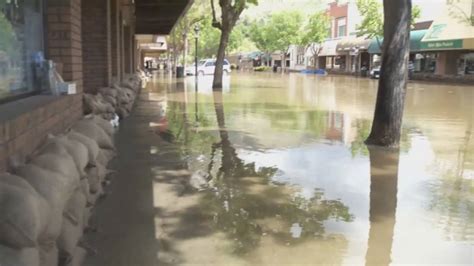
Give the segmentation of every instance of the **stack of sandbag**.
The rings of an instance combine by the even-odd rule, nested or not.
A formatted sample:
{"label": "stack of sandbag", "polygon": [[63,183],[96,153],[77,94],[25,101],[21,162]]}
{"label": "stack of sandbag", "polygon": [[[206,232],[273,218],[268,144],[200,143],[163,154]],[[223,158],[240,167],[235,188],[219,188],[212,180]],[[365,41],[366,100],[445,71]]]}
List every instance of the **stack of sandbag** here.
{"label": "stack of sandbag", "polygon": [[40,266],[39,242],[48,238],[49,224],[49,219],[51,210],[44,199],[37,193],[31,185],[20,177],[8,174],[2,174],[0,177],[0,208],[1,212],[0,217],[0,265],[31,266]]}
{"label": "stack of sandbag", "polygon": [[87,227],[92,209],[103,192],[107,172],[106,167],[115,154],[113,139],[114,129],[109,122],[98,116],[87,116],[74,125],[72,129],[62,136],[50,136],[44,145],[38,150],[27,164],[20,166],[13,170],[15,175],[7,174],[0,175],[0,265],[29,266],[45,266],[80,265],[86,252],[80,245],[84,231]]}
{"label": "stack of sandbag", "polygon": [[84,92],[83,99],[84,113],[87,114],[92,114],[99,115],[105,119],[110,120],[114,119],[115,113],[115,106],[112,104],[102,95],[100,93],[96,95],[85,93]]}
{"label": "stack of sandbag", "polygon": [[100,88],[97,94],[84,94],[84,108],[85,114],[93,114],[98,115],[107,120],[110,121],[114,119],[116,114],[117,116],[122,119],[128,116],[131,111],[140,88],[142,88],[146,82],[140,73],[125,76],[122,83],[115,82],[113,86],[109,87]]}

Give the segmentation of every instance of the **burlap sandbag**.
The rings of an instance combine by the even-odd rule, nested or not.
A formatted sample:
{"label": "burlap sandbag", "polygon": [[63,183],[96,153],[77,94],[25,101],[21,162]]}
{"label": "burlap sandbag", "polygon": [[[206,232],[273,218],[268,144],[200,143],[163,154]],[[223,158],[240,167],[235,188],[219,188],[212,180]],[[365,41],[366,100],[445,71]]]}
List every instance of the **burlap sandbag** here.
{"label": "burlap sandbag", "polygon": [[57,245],[59,252],[59,258],[60,262],[70,262],[74,256],[74,252],[79,242],[83,235],[83,229],[82,220],[80,225],[75,225],[68,220],[69,219],[64,219],[63,221],[61,233],[57,241]]}
{"label": "burlap sandbag", "polygon": [[26,165],[16,169],[15,173],[25,179],[46,201],[51,209],[51,213],[48,220],[48,224],[42,240],[41,241],[45,243],[54,243],[61,232],[61,226],[66,202],[71,197],[74,190],[74,183],[72,183],[67,179],[56,173],[39,167],[34,165]]}
{"label": "burlap sandbag", "polygon": [[82,223],[84,215],[84,211],[86,207],[87,203],[87,197],[84,193],[84,189],[80,188],[75,191],[71,197],[67,202],[63,213],[63,217],[64,217],[63,221],[66,220],[70,221],[73,225],[83,226],[83,223]]}
{"label": "burlap sandbag", "polygon": [[114,149],[114,146],[110,136],[107,135],[102,128],[92,121],[88,120],[80,120],[73,126],[73,130],[86,136],[96,141],[99,147],[103,149]]}
{"label": "burlap sandbag", "polygon": [[99,152],[99,157],[98,155],[97,161],[98,165],[100,165],[106,167],[109,163],[116,155],[117,154],[113,151],[105,149],[101,149]]}
{"label": "burlap sandbag", "polygon": [[48,153],[43,153],[33,158],[30,162],[30,164],[35,165],[41,168],[58,173],[75,187],[79,187],[80,176],[75,163],[71,156],[66,152],[64,148],[57,144],[52,144],[48,147],[57,146],[56,147],[61,147],[64,151],[60,152],[49,151],[43,150]]}
{"label": "burlap sandbag", "polygon": [[[40,264],[39,251],[36,247],[31,248],[27,248],[17,249],[6,246],[0,244],[0,265],[3,266],[44,266]],[[58,264],[54,265],[55,266]]]}
{"label": "burlap sandbag", "polygon": [[0,175],[0,208],[1,212],[0,219],[0,244],[15,248],[35,247],[40,239],[45,235],[48,223],[48,219],[51,213],[50,208],[47,203],[34,189],[30,184],[20,177],[8,174]]}
{"label": "burlap sandbag", "polygon": [[88,163],[89,159],[89,153],[87,147],[79,141],[72,139],[70,139],[63,135],[54,137],[55,136],[49,135],[45,147],[49,145],[54,143],[63,146],[66,151],[72,158],[81,177],[85,175],[85,169]]}
{"label": "burlap sandbag", "polygon": [[40,266],[57,266],[58,264],[58,258],[59,254],[56,242],[47,245],[41,244],[38,246],[39,252]]}
{"label": "burlap sandbag", "polygon": [[87,147],[88,152],[89,156],[88,155],[89,160],[88,164],[94,166],[96,163],[97,158],[100,149],[96,141],[80,133],[73,130],[71,130],[66,135],[69,139],[78,141],[80,142]]}
{"label": "burlap sandbag", "polygon": [[87,254],[87,251],[81,247],[77,246],[74,251],[73,254],[71,261],[66,265],[68,266],[79,266],[83,265]]}
{"label": "burlap sandbag", "polygon": [[89,115],[85,117],[84,120],[90,120],[92,121],[100,127],[100,128],[104,130],[104,131],[108,136],[112,137],[114,133],[114,129],[110,121],[108,121],[98,116],[94,115]]}
{"label": "burlap sandbag", "polygon": [[101,191],[102,187],[102,182],[104,179],[106,174],[106,170],[104,166],[100,164],[97,164],[97,165],[93,167],[89,167],[86,171],[86,176],[89,182],[90,190],[90,192],[94,194]]}

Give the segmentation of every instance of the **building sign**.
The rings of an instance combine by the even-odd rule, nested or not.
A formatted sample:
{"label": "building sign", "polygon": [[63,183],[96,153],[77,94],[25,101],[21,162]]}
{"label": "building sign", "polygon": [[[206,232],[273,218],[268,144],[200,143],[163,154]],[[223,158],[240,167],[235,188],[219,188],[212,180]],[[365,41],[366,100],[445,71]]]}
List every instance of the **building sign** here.
{"label": "building sign", "polygon": [[421,49],[425,50],[442,49],[461,49],[463,46],[463,41],[462,39],[458,39],[456,40],[436,41],[422,42],[421,45]]}

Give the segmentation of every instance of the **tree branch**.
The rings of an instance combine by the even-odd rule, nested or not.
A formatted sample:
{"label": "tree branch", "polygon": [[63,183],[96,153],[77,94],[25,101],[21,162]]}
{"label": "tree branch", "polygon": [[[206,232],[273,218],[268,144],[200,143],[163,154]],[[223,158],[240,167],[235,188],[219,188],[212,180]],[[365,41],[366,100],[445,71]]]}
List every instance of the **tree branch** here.
{"label": "tree branch", "polygon": [[210,0],[212,12],[212,26],[221,30],[222,30],[222,24],[217,20],[216,13],[215,9],[214,0]]}

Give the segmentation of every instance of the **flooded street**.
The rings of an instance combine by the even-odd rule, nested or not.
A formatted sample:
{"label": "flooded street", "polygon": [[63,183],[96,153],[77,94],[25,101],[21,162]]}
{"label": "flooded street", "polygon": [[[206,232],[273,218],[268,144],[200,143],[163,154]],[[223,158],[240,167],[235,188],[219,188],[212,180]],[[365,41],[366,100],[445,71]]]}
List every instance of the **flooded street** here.
{"label": "flooded street", "polygon": [[410,83],[407,95],[401,147],[399,152],[365,147],[363,142],[369,134],[375,101],[377,81],[347,77],[240,73],[225,77],[225,87],[222,93],[212,93],[212,76],[200,77],[197,94],[193,77],[177,80],[161,75],[155,76],[148,89],[149,102],[161,110],[149,125],[149,130],[161,138],[148,149],[152,157],[153,193],[155,214],[155,233],[159,243],[158,254],[160,265],[305,265],[328,264],[379,265],[400,264],[459,264],[472,265],[474,232],[474,88],[466,86]]}

